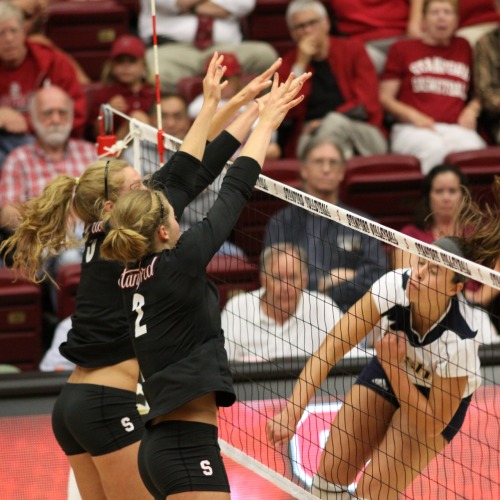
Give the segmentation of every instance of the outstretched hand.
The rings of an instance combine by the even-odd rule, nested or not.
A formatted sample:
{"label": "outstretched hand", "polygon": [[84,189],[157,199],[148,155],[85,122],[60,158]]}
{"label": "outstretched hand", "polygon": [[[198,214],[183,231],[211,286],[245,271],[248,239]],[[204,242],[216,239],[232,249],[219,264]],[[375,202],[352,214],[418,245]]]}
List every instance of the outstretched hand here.
{"label": "outstretched hand", "polygon": [[274,129],[278,128],[289,110],[298,105],[304,99],[303,95],[296,97],[301,90],[304,82],[312,76],[310,72],[304,73],[297,78],[292,72],[283,84],[279,84],[279,75],[275,72],[270,92],[264,96],[256,100],[259,107],[259,123],[269,123]]}
{"label": "outstretched hand", "polygon": [[235,97],[239,101],[241,105],[247,104],[260,95],[262,91],[268,88],[272,85],[272,78],[281,65],[283,60],[279,57],[272,65],[259,75],[251,80],[246,86],[241,89]]}
{"label": "outstretched hand", "polygon": [[217,50],[212,57],[205,76],[203,80],[203,90],[204,102],[214,101],[217,105],[221,99],[221,91],[227,86],[228,82],[226,81],[221,83],[221,80],[226,70],[226,66],[223,66],[224,55],[219,55]]}

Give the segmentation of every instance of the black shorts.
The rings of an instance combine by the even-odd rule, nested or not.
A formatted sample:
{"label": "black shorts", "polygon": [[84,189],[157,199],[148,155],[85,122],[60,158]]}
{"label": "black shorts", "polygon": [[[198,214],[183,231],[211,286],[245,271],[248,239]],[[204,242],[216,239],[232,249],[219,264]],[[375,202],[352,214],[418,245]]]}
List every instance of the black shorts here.
{"label": "black shorts", "polygon": [[52,425],[54,434],[60,446],[67,455],[75,455],[83,453],[88,453],[93,456],[104,455],[121,449],[141,440],[144,432],[144,425],[136,405],[136,394],[131,391],[91,384],[82,384],[66,383],[55,403],[52,415]]}
{"label": "black shorts", "polygon": [[[375,356],[361,372],[355,383],[367,387],[371,389],[398,408],[400,407],[399,403],[388,378],[384,370],[377,357]],[[472,396],[472,394],[461,400],[459,407],[447,426],[441,433],[441,434],[449,443],[458,432],[463,424]],[[424,386],[414,385],[427,399],[429,397],[430,389]]]}
{"label": "black shorts", "polygon": [[215,426],[198,422],[178,421],[165,421],[147,428],[144,434],[139,451],[139,469],[143,482],[154,497],[165,499],[168,495],[190,491],[201,491],[230,492],[229,483],[218,443],[218,430]]}

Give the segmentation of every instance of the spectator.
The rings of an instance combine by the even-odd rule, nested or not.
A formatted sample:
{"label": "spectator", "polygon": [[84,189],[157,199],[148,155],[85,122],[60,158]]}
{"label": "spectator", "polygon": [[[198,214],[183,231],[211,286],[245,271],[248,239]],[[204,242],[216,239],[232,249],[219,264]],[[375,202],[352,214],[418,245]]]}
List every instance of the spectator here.
{"label": "spectator", "polygon": [[476,131],[477,120],[480,110],[480,101],[476,98],[469,99],[472,89],[472,52],[468,42],[454,35],[458,22],[458,0],[423,0],[423,22],[424,32],[421,40],[404,40],[396,42],[391,48],[380,86],[380,99],[386,112],[393,114],[398,123],[393,125],[391,133],[391,144],[393,152],[418,156],[424,175],[434,166],[440,164],[448,153],[482,148],[486,144]]}
{"label": "spectator", "polygon": [[29,103],[29,113],[36,137],[35,142],[15,149],[6,159],[0,178],[0,225],[14,231],[18,225],[20,216],[17,205],[39,195],[48,183],[62,173],[78,178],[87,166],[97,159],[96,147],[87,141],[69,138],[73,122],[73,101],[63,89],[55,86],[40,88],[32,96]]}
{"label": "spectator", "polygon": [[[191,125],[191,121],[188,115],[188,104],[184,97],[176,93],[163,93],[160,98],[161,127],[164,133],[176,139],[183,140]],[[146,158],[147,160],[141,167],[142,175],[150,175],[160,167],[160,162],[157,145],[148,141],[144,141],[141,145],[141,158]],[[157,105],[155,101],[151,106],[149,112],[149,123],[158,129],[157,117]],[[127,148],[120,156],[131,165],[135,164],[132,148]]]}
{"label": "spectator", "polygon": [[[236,56],[231,53],[223,53],[224,57],[224,64],[226,68],[224,76],[228,83],[222,91],[222,97],[219,103],[219,108],[224,105],[240,91],[245,87],[245,80],[241,66]],[[281,155],[281,149],[277,142],[277,133],[275,132],[266,152],[266,160],[271,160],[278,159]],[[188,110],[189,117],[194,120],[201,109],[203,101],[203,95],[199,94],[189,105]],[[238,157],[239,151],[234,154],[234,158]],[[246,106],[241,108],[242,112]]]}
{"label": "spectator", "polygon": [[[457,221],[468,184],[467,178],[457,166],[443,164],[433,167],[423,180],[420,199],[416,206],[415,215],[415,223],[406,225],[401,229],[402,233],[429,244],[438,239],[444,237],[457,235]],[[393,265],[394,269],[410,267],[410,254],[395,248],[393,256]]]}
{"label": "spectator", "polygon": [[476,89],[482,108],[481,121],[484,125],[487,133],[494,144],[500,144],[500,34],[500,26],[496,29],[485,35],[477,42],[474,52],[474,68]]}
{"label": "spectator", "polygon": [[27,40],[23,26],[24,20],[22,12],[15,6],[7,2],[0,2],[0,166],[5,157],[12,149],[33,140],[27,118],[27,108],[30,95],[39,88],[49,84],[61,87],[70,95],[74,102],[74,110],[73,133],[77,135],[82,133],[86,118],[86,106],[84,93],[71,64],[63,54],[51,47]]}
{"label": "spectator", "polygon": [[283,243],[264,250],[261,256],[260,269],[260,278],[261,288],[252,292],[238,294],[227,302],[221,316],[222,328],[226,336],[229,360],[235,361],[256,362],[284,358],[308,357],[318,348],[326,334],[343,315],[337,305],[328,297],[318,292],[305,290],[308,281],[307,262],[301,249],[290,244]]}
{"label": "spectator", "polygon": [[[161,62],[160,71],[160,82],[163,91],[175,91],[177,83],[182,78],[203,74],[206,58],[216,50],[220,52],[232,52],[236,54],[246,74],[259,74],[270,66],[277,58],[277,54],[271,45],[264,42],[243,40],[240,21],[255,8],[255,0],[156,0],[156,21],[158,40],[158,55]],[[151,0],[141,0],[141,8],[139,18],[139,34],[146,44],[152,46]],[[153,51],[151,48],[147,54],[148,63],[153,67]]]}
{"label": "spectator", "polygon": [[[49,0],[10,0],[10,2],[18,7],[23,13],[25,30],[29,40],[37,43],[44,44],[59,50],[57,46],[45,34],[45,26],[49,16],[48,11],[48,6]],[[83,85],[91,84],[91,80],[79,63],[70,55],[67,52],[61,51],[69,60],[77,73],[78,81]]]}
{"label": "spectator", "polygon": [[[149,122],[149,113],[155,100],[155,88],[147,82],[147,67],[145,61],[145,46],[141,39],[132,35],[122,35],[116,39],[112,46],[108,60],[104,65],[102,79],[104,86],[96,95],[96,106],[92,113],[92,123],[98,118],[100,104],[107,103],[118,111],[142,122]],[[128,133],[129,121],[114,115],[114,128],[117,139],[123,139]]]}
{"label": "spectator", "polygon": [[410,38],[421,38],[421,16],[423,0],[331,0],[332,13],[338,30],[341,34],[348,36],[350,40],[358,40],[364,43],[368,54],[375,67],[377,74],[382,73],[390,46],[397,40],[406,36]]}
{"label": "spectator", "polygon": [[[281,242],[286,242],[303,248],[307,251],[309,272],[308,289],[325,293],[331,296],[343,312],[356,302],[386,270],[386,261],[385,252],[377,240],[327,218],[315,214],[304,208],[294,205],[290,205],[272,216],[266,229],[264,246],[269,247]],[[344,176],[344,159],[340,148],[329,139],[314,138],[306,147],[301,158],[301,174],[304,192],[321,200],[358,213],[355,209],[345,206],[339,199],[339,188]]]}
{"label": "spectator", "polygon": [[290,124],[290,136],[284,146],[286,157],[301,156],[301,151],[313,134],[319,137],[331,137],[343,150],[347,158],[355,153],[365,155],[385,152],[387,148],[386,140],[381,130],[382,113],[377,94],[378,81],[374,68],[362,44],[358,42],[330,36],[330,21],[325,7],[319,0],[293,0],[287,8],[286,17],[289,30],[296,47],[286,54],[280,70],[282,76],[291,71],[299,75],[308,70],[313,73],[312,78],[304,83],[304,101],[291,112],[287,119]]}
{"label": "spectator", "polygon": [[[165,93],[161,95],[160,101],[161,117],[162,121],[161,123],[163,131],[167,134],[181,140],[184,138],[191,125],[191,121],[188,114],[188,104],[184,98],[180,94],[172,93]],[[157,119],[156,108],[156,104],[154,104],[150,111],[150,123],[155,126],[157,126],[156,119]]]}
{"label": "spectator", "polygon": [[459,28],[457,32],[457,36],[463,37],[474,47],[477,42],[482,36],[487,34],[498,27],[500,20],[499,8],[500,4],[498,0],[460,0],[460,21]]}

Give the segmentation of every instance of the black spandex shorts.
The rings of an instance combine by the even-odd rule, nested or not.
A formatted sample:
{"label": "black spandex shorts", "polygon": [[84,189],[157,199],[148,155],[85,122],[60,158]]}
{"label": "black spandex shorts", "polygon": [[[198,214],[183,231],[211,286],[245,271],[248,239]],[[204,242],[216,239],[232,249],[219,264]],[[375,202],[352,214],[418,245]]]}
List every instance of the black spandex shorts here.
{"label": "black spandex shorts", "polygon": [[[367,387],[371,389],[398,408],[400,407],[399,403],[388,378],[384,370],[377,357],[375,356],[361,372],[355,383]],[[459,407],[446,428],[440,433],[449,443],[458,432],[463,424],[467,410],[471,400],[472,394],[461,400]],[[430,389],[424,386],[414,385],[427,399],[429,397]]]}
{"label": "black spandex shorts", "polygon": [[218,443],[218,430],[215,426],[198,422],[178,421],[165,421],[147,428],[144,434],[139,451],[139,470],[143,481],[151,494],[157,499],[164,499],[169,495],[190,491],[201,491],[230,492],[229,483]]}
{"label": "black spandex shorts", "polygon": [[60,446],[67,455],[75,455],[88,452],[93,456],[104,455],[124,448],[140,440],[144,432],[144,425],[136,405],[136,394],[130,391],[92,384],[82,384],[66,383],[55,404],[52,415],[52,425],[54,434]]}

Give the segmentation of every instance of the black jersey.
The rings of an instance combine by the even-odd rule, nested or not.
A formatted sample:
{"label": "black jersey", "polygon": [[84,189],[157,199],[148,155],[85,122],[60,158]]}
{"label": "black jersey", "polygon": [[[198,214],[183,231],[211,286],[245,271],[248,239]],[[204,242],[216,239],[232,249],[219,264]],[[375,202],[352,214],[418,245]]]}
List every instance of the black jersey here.
{"label": "black jersey", "polygon": [[[123,295],[117,283],[124,266],[116,262],[102,260],[100,253],[100,247],[106,235],[104,226],[100,221],[87,228],[85,250],[83,255],[81,275],[76,298],[76,309],[72,319],[72,328],[69,332],[67,341],[60,346],[61,354],[79,366],[90,368],[112,365],[135,357],[123,302]],[[225,132],[207,146],[202,164],[186,152],[177,152],[153,177],[153,181],[163,187],[171,203],[176,206],[179,217],[187,204],[219,175],[226,162],[238,147],[240,142]]]}
{"label": "black jersey", "polygon": [[120,278],[120,285],[125,292],[126,303],[135,349],[144,380],[143,389],[151,409],[147,417],[147,421],[169,412],[198,397],[209,392],[215,392],[218,406],[230,406],[235,399],[221,324],[218,292],[216,286],[206,278],[206,267],[221,245],[227,238],[251,193],[260,171],[259,165],[251,158],[241,156],[227,172],[218,197],[206,218],[182,234],[175,248],[149,256],[136,267],[125,269]]}

